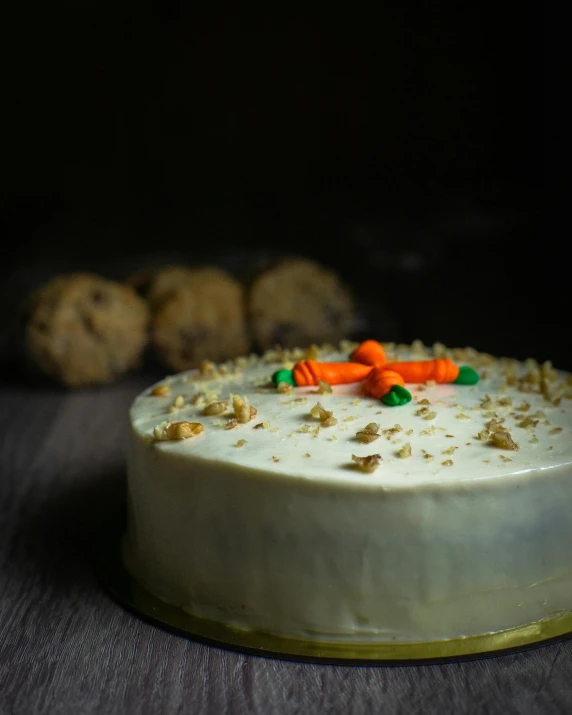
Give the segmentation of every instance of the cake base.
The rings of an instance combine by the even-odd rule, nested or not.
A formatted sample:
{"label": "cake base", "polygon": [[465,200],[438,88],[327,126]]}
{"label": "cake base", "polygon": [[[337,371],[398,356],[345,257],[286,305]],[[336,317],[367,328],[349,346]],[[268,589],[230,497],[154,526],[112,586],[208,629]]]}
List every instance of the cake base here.
{"label": "cake base", "polygon": [[126,528],[125,510],[115,508],[94,534],[90,547],[94,567],[99,581],[112,598],[124,607],[149,622],[170,631],[210,645],[263,656],[283,659],[334,664],[374,664],[385,665],[437,663],[498,656],[522,651],[549,644],[572,637],[572,611],[559,614],[552,618],[500,632],[438,642],[382,644],[329,643],[287,638],[270,634],[236,629],[213,621],[193,616],[178,608],[165,603],[143,589],[128,573],[121,560],[121,540]]}

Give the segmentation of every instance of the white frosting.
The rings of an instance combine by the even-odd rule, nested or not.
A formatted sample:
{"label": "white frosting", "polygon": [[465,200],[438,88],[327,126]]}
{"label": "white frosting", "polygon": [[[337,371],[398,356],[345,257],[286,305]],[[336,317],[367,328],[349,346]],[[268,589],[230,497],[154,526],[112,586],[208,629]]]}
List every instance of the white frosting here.
{"label": "white frosting", "polygon": [[[392,407],[359,395],[359,386],[334,387],[333,394],[317,395],[314,388],[296,389],[293,394],[279,394],[274,388],[262,387],[281,365],[261,362],[217,380],[201,381],[193,371],[168,378],[170,397],[138,396],[131,409],[132,438],[128,464],[129,523],[124,555],[129,569],[150,592],[192,613],[237,627],[301,638],[331,641],[386,642],[432,641],[497,631],[533,622],[572,608],[572,400],[563,398],[558,406],[541,395],[506,386],[502,363],[476,355],[473,363],[490,375],[475,386],[440,385],[421,389],[409,384],[414,400],[406,406]],[[171,419],[203,423],[202,434],[182,441],[154,441],[154,427]],[[518,451],[501,450],[475,437],[496,413],[520,447]],[[233,415],[230,394],[246,396],[258,412],[253,421],[225,431],[224,426]],[[229,402],[229,411],[223,416],[204,416],[203,405],[190,405],[190,398],[200,390]],[[371,422],[379,423],[381,432],[400,424],[400,432],[384,434],[370,445],[358,442],[354,434]],[[337,425],[313,432],[320,422],[308,414],[318,400],[338,419]],[[379,453],[384,460],[374,473],[360,472],[351,457]],[[480,407],[486,396],[512,398],[512,405]],[[572,390],[562,373],[548,385],[556,393]],[[434,419],[415,414],[426,397]],[[177,395],[185,396],[185,406],[172,413],[169,409]],[[397,451],[408,441],[413,455],[401,459]],[[403,348],[392,359],[420,359]],[[539,422],[533,427],[517,427],[527,416]],[[320,359],[345,360],[348,354],[332,353]],[[518,375],[527,371],[523,364],[513,365]],[[530,408],[517,410],[526,401]]]}

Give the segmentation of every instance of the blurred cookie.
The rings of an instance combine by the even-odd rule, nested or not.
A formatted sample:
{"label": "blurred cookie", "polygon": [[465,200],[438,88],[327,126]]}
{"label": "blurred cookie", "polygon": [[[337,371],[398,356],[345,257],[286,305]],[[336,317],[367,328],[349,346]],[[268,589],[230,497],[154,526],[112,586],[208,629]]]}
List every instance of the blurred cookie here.
{"label": "blurred cookie", "polygon": [[250,327],[256,346],[263,351],[278,345],[285,347],[303,347],[317,343],[336,343],[351,335],[355,320],[354,305],[351,295],[335,273],[308,259],[289,258],[264,271],[251,285],[247,302]]}
{"label": "blurred cookie", "polygon": [[148,341],[149,312],[145,301],[138,296],[133,289],[120,283],[87,273],[75,273],[57,277],[45,284],[29,298],[26,307],[25,344],[28,355],[41,372],[65,385],[78,386],[107,383],[136,365]]}
{"label": "blurred cookie", "polygon": [[152,328],[153,344],[162,362],[176,372],[198,366],[205,359],[217,362],[243,355],[249,350],[245,316],[243,286],[226,272],[215,268],[193,269],[181,269],[177,272],[164,272],[150,288],[149,299],[153,309]]}
{"label": "blurred cookie", "polygon": [[[149,301],[150,305],[155,308],[166,298],[171,294],[180,288],[192,285],[197,271],[186,266],[178,265],[168,265],[160,268],[141,271],[128,277],[126,282],[137,290],[139,294]],[[201,273],[209,271],[209,268],[201,269]]]}

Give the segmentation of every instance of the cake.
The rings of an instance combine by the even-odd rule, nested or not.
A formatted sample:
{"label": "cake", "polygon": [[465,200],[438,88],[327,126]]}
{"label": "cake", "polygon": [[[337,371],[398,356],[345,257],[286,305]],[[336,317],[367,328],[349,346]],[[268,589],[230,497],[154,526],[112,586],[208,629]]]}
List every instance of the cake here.
{"label": "cake", "polygon": [[[357,368],[355,382],[346,377],[352,365],[367,365],[357,344],[299,350],[276,350],[216,366],[205,362],[200,368],[167,377],[136,398],[130,411],[131,439],[128,461],[128,522],[122,550],[125,565],[136,582],[155,597],[190,614],[247,633],[258,633],[315,643],[388,644],[432,643],[502,632],[555,618],[572,610],[572,376],[544,363],[498,358],[467,348],[426,347],[417,341],[410,345],[379,344],[381,362],[366,369],[384,372],[383,360],[398,375],[418,375],[419,382],[397,379],[381,397]],[[420,372],[410,373],[400,367],[406,361],[425,362]],[[312,375],[315,383],[300,387],[300,374]],[[331,365],[349,363],[338,374]]]}

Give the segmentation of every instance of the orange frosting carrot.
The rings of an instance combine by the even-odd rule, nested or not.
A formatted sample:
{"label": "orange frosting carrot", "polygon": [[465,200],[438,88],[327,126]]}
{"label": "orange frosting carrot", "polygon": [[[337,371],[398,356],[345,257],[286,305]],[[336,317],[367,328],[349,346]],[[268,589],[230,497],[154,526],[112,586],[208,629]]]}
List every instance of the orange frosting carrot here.
{"label": "orange frosting carrot", "polygon": [[352,354],[350,360],[367,365],[384,365],[386,362],[386,358],[384,350],[382,346],[379,342],[372,340],[366,340],[360,344]]}
{"label": "orange frosting carrot", "polygon": [[372,397],[380,399],[388,393],[394,385],[404,386],[404,379],[399,373],[384,366],[373,367],[365,383],[364,387],[366,394]]}
{"label": "orange frosting carrot", "polygon": [[422,383],[428,380],[433,380],[438,383],[447,383],[454,382],[457,378],[459,374],[459,367],[448,358],[437,358],[432,360],[420,361],[408,361],[389,363],[384,367],[400,374],[407,383]]}
{"label": "orange frosting carrot", "polygon": [[294,367],[293,372],[294,380],[297,386],[318,385],[320,380],[327,382],[332,385],[352,383],[362,381],[367,377],[371,370],[370,366],[361,364],[356,362],[318,362],[311,360],[297,362]]}

